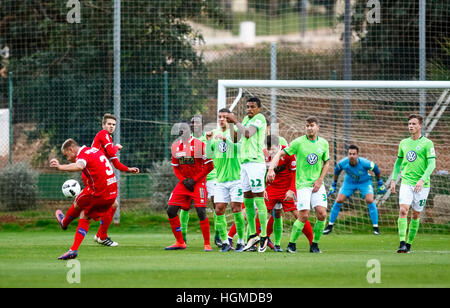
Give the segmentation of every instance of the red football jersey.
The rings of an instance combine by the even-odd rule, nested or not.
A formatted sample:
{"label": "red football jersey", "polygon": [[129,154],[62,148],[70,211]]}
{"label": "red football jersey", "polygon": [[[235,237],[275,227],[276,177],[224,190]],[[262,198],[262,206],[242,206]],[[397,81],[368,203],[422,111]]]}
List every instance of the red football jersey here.
{"label": "red football jersey", "polygon": [[[203,172],[207,163],[212,163],[212,159],[207,159],[205,153],[205,144],[197,138],[191,137],[185,145],[181,140],[180,140],[172,144],[172,165],[177,168],[181,174],[185,178],[194,178]],[[206,175],[200,180],[201,181],[206,181]]]}
{"label": "red football jersey", "polygon": [[[286,190],[292,189],[292,176],[295,180],[296,162],[295,155],[287,156],[289,155],[285,155],[281,157],[277,167],[274,170],[276,175],[274,181],[266,184],[268,189],[277,189]],[[264,149],[264,152],[266,164],[270,163],[272,159],[267,149]],[[280,146],[279,149],[283,150],[287,146]],[[295,184],[294,186],[294,193],[295,191]]]}
{"label": "red football jersey", "polygon": [[115,157],[118,150],[119,149],[115,146],[114,146],[112,138],[108,131],[103,129],[104,130],[99,131],[95,137],[91,146],[100,150],[109,158]]}
{"label": "red football jersey", "polygon": [[82,146],[79,151],[76,158],[76,162],[82,161],[86,167],[82,170],[83,180],[85,185],[90,187],[93,191],[94,196],[106,199],[117,198],[117,181],[112,167],[108,159],[103,152],[96,148],[91,148],[84,146]]}

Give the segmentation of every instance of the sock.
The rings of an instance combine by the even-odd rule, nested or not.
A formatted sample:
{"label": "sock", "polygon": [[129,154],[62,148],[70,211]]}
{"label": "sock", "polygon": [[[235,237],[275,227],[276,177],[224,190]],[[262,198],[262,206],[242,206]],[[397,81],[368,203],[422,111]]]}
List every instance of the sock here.
{"label": "sock", "polygon": [[279,218],[273,218],[273,222],[274,240],[274,244],[276,245],[280,245],[283,231],[283,218],[281,217]]}
{"label": "sock", "polygon": [[[232,238],[234,237],[234,236],[237,232],[237,228],[235,223],[236,219],[235,220],[232,225],[228,233],[228,236]],[[244,234],[245,232],[245,221],[244,223]]]}
{"label": "sock", "polygon": [[330,224],[334,224],[339,214],[342,204],[343,203],[339,203],[335,202],[333,205],[332,209],[331,209],[329,221]]}
{"label": "sock", "polygon": [[258,209],[258,217],[260,221],[261,230],[260,235],[262,237],[266,237],[267,235],[267,218],[268,214],[266,205],[263,197],[256,197],[255,196],[254,201]]}
{"label": "sock", "polygon": [[242,212],[238,212],[233,214],[234,216],[234,220],[235,232],[236,233],[238,234],[238,240],[242,240],[243,241],[245,237],[245,220]]}
{"label": "sock", "polygon": [[213,225],[214,227],[215,235],[219,235],[218,234],[220,235],[220,233],[218,229],[217,222],[217,213],[216,215],[215,211],[214,209],[213,216],[214,221]]}
{"label": "sock", "polygon": [[68,210],[66,214],[64,219],[63,219],[62,224],[65,228],[66,227],[75,219],[78,218],[82,210],[78,208],[77,210],[74,206],[74,204],[72,204],[70,208]]}
{"label": "sock", "polygon": [[173,218],[169,218],[169,220],[171,227],[173,233],[176,239],[177,243],[182,244],[184,243],[183,236],[181,230],[181,225],[180,220],[178,214],[177,216]]}
{"label": "sock", "polygon": [[85,237],[88,232],[89,228],[89,224],[90,224],[89,220],[85,219],[80,219],[79,222],[75,235],[74,242],[71,248],[69,248],[73,251],[78,250],[78,249]]}
{"label": "sock", "polygon": [[258,216],[255,217],[256,235],[257,234],[259,236],[261,232],[261,226],[260,221]]}
{"label": "sock", "polygon": [[227,225],[226,216],[224,215],[216,215],[215,220],[216,230],[219,234],[222,242],[226,242],[227,238]]}
{"label": "sock", "polygon": [[323,233],[325,226],[325,219],[324,221],[316,220],[316,221],[313,232],[314,234],[313,241],[314,243],[318,243],[320,239],[320,238]]}
{"label": "sock", "polygon": [[302,231],[305,236],[306,236],[308,240],[310,245],[312,244],[313,240],[313,231],[310,223],[308,219],[305,224]]}
{"label": "sock", "polygon": [[244,203],[246,211],[247,220],[248,228],[248,235],[252,235],[256,233],[256,225],[255,220],[256,212],[254,206],[254,199],[252,198],[244,198]]}
{"label": "sock", "polygon": [[210,245],[210,227],[209,220],[208,218],[204,219],[206,220],[200,221],[200,225],[202,233],[204,240],[204,245]]}
{"label": "sock", "polygon": [[400,242],[404,241],[406,240],[407,224],[407,219],[406,217],[404,218],[398,218],[398,231]]}
{"label": "sock", "polygon": [[102,218],[99,229],[97,233],[97,238],[98,236],[101,240],[105,240],[107,236],[107,232],[110,225],[112,221],[117,208],[111,207],[105,214]]}
{"label": "sock", "polygon": [[368,204],[369,211],[369,215],[371,219],[373,225],[378,225],[378,211],[376,206],[375,203],[370,203],[372,204]]}
{"label": "sock", "polygon": [[411,219],[409,226],[409,232],[408,239],[407,243],[411,245],[418,231],[420,223],[420,219]]}
{"label": "sock", "polygon": [[267,237],[270,237],[273,232],[274,222],[274,217],[271,215],[268,220],[267,223]]}
{"label": "sock", "polygon": [[187,229],[189,220],[189,211],[188,211],[181,209],[179,217],[180,221],[181,230],[183,237],[186,237],[187,233]]}
{"label": "sock", "polygon": [[302,232],[304,225],[304,223],[298,220],[296,220],[293,225],[291,233],[290,242],[295,243],[297,240],[299,236]]}

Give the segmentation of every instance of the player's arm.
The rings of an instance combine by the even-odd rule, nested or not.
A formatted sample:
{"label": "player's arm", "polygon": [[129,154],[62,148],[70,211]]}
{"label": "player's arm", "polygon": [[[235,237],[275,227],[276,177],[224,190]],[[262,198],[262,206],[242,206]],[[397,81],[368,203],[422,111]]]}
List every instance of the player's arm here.
{"label": "player's arm", "polygon": [[52,159],[50,162],[50,167],[55,168],[61,171],[75,172],[82,171],[86,166],[86,162],[83,160],[78,160],[77,162],[68,164],[60,164],[58,160],[56,159]]}
{"label": "player's arm", "polygon": [[257,130],[257,127],[253,126],[248,126],[250,127],[246,128],[239,122],[237,120],[234,114],[233,113],[229,113],[227,116],[227,117],[229,123],[233,123],[237,128],[240,133],[247,138],[249,138],[255,134],[256,134]]}
{"label": "player's arm", "polygon": [[331,184],[331,186],[329,190],[328,196],[332,195],[333,194],[337,191],[337,183],[339,176],[343,169],[340,163],[337,163],[334,169],[333,180]]}
{"label": "player's arm", "polygon": [[328,160],[324,162],[324,164],[322,168],[321,174],[319,177],[319,179],[314,182],[312,192],[314,193],[318,191],[323,183],[323,181],[329,168],[330,164],[330,160],[328,158]]}
{"label": "player's arm", "polygon": [[111,157],[115,156],[118,151],[122,149],[122,147],[120,144],[114,145],[111,139],[109,134],[105,131],[101,131],[98,136],[100,142],[106,153],[109,157]]}
{"label": "player's arm", "polygon": [[423,175],[416,185],[414,191],[416,192],[420,192],[422,189],[426,180],[430,177],[436,166],[436,162],[434,157],[432,158],[428,158],[428,165]]}
{"label": "player's arm", "polygon": [[267,180],[269,183],[273,182],[275,178],[275,174],[274,169],[277,167],[280,160],[284,155],[288,155],[287,154],[285,151],[285,149],[283,149],[277,152],[277,153],[272,159],[267,172]]}
{"label": "player's arm", "polygon": [[289,167],[290,174],[289,172],[290,180],[290,184],[289,189],[286,194],[285,201],[289,201],[294,199],[296,188],[296,166],[295,157],[293,157],[290,164],[289,163],[290,169]]}
{"label": "player's arm", "polygon": [[121,163],[117,157],[118,156],[115,156],[110,159],[110,160],[114,167],[119,170],[125,172],[137,174],[141,171],[136,167],[129,167]]}
{"label": "player's arm", "polygon": [[377,180],[377,194],[382,194],[386,193],[386,189],[383,181],[381,177],[381,173],[379,168],[377,164],[371,161],[369,161],[369,170],[373,172],[374,172],[375,175]]}

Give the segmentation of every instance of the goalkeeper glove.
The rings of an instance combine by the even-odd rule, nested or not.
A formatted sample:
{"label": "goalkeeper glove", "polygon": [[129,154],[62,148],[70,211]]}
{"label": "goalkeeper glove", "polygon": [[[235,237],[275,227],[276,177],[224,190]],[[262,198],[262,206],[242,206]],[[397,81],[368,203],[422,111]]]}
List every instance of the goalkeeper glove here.
{"label": "goalkeeper glove", "polygon": [[377,194],[384,194],[386,193],[386,189],[384,183],[382,179],[379,179],[377,185]]}
{"label": "goalkeeper glove", "polygon": [[335,181],[333,181],[329,190],[328,196],[329,196],[335,193],[336,192],[336,188],[337,184]]}
{"label": "goalkeeper glove", "polygon": [[187,178],[182,181],[182,182],[187,189],[192,192],[194,192],[194,187],[196,183],[195,182],[192,178]]}

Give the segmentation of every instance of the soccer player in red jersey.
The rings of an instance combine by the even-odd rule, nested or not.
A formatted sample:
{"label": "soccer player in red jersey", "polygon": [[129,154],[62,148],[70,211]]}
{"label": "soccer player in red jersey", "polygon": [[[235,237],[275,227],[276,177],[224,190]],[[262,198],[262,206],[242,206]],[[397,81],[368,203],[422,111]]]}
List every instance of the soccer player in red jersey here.
{"label": "soccer player in red jersey", "polygon": [[[266,194],[266,204],[268,212],[274,217],[273,222],[273,228],[268,226],[268,230],[273,230],[275,238],[274,241],[274,250],[277,252],[282,252],[280,245],[283,229],[283,223],[281,213],[281,209],[285,212],[291,212],[296,219],[300,217],[294,200],[296,197],[296,188],[295,184],[296,172],[296,160],[294,155],[291,156],[285,155],[284,159],[280,159],[278,165],[274,170],[276,174],[275,180],[271,182],[267,181]],[[279,145],[279,141],[278,136],[274,136],[268,135],[266,141],[267,147],[264,151],[266,165],[270,165],[272,157],[279,151],[287,147],[283,145]],[[308,239],[311,245],[313,237],[312,229],[309,221],[307,221],[302,231]]]}
{"label": "soccer player in red jersey", "polygon": [[[81,210],[80,218],[73,245],[67,252],[58,258],[63,260],[75,258],[78,254],[77,251],[89,229],[90,219],[97,221],[107,213],[110,208],[114,203],[117,196],[117,181],[112,167],[107,157],[99,149],[79,145],[74,139],[68,139],[62,145],[61,150],[64,156],[72,163],[68,164],[60,164],[57,159],[52,159],[49,166],[62,171],[76,172],[82,171],[85,187],[81,193],[76,197],[75,207]],[[70,208],[68,213],[65,217],[60,210],[57,211],[57,218],[62,228],[66,229],[69,224],[74,217],[70,215]]]}
{"label": "soccer player in red jersey", "polygon": [[[114,166],[118,170],[135,174],[139,173],[139,169],[135,167],[128,167],[122,164],[117,157],[117,152],[123,148],[120,144],[113,145],[112,134],[114,133],[116,126],[116,117],[113,115],[108,113],[103,115],[102,126],[102,130],[98,132],[93,141],[91,147],[101,150]],[[111,240],[107,235],[107,231],[113,219],[115,213],[118,207],[117,199],[114,204],[101,220],[101,224],[97,233],[94,237],[94,241],[105,246],[118,246],[117,242]]]}
{"label": "soccer player in red jersey", "polygon": [[212,251],[210,244],[210,230],[209,221],[206,212],[207,199],[206,178],[207,174],[214,168],[212,159],[207,159],[205,153],[205,144],[198,139],[190,136],[190,126],[186,123],[181,123],[179,130],[181,138],[172,144],[172,164],[174,172],[180,182],[175,187],[169,199],[167,212],[172,231],[176,239],[176,243],[165,248],[167,250],[185,249],[186,247],[181,230],[181,225],[178,213],[180,209],[189,210],[191,202],[193,200],[200,221],[200,225],[204,240],[204,251]]}

